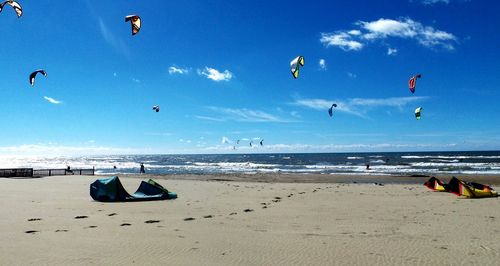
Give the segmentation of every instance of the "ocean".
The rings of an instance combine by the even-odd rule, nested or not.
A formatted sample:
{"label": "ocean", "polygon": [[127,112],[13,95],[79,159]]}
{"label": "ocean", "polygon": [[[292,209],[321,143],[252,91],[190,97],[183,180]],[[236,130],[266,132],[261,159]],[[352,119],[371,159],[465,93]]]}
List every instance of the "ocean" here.
{"label": "ocean", "polygon": [[324,153],[280,154],[208,154],[186,155],[119,155],[97,156],[59,157],[0,157],[0,168],[10,168],[27,167],[36,169],[63,168],[69,166],[74,169],[95,167],[97,175],[125,174],[135,174],[139,172],[141,162],[145,165],[146,173],[155,174],[194,174],[243,173],[251,174],[260,173],[293,173],[310,174],[314,173],[329,174],[338,174],[409,175],[471,174],[500,174],[500,151],[474,151],[472,152],[401,152],[379,153]]}

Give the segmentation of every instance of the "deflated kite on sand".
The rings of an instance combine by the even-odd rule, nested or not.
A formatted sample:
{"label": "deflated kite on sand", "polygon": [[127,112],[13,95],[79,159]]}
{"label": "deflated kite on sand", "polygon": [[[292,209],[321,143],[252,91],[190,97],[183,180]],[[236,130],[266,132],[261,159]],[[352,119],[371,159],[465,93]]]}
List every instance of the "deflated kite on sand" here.
{"label": "deflated kite on sand", "polygon": [[97,180],[90,185],[90,195],[94,200],[104,202],[131,201],[139,201],[160,200],[173,199],[177,198],[177,194],[169,191],[158,183],[151,179],[147,181],[142,181],[136,192],[131,195],[124,188],[117,176],[113,176],[113,177]]}
{"label": "deflated kite on sand", "polygon": [[423,184],[431,190],[438,191],[449,192],[455,194],[459,196],[463,196],[467,198],[477,198],[494,197],[498,197],[498,194],[492,187],[485,185],[473,182],[466,182],[453,177],[448,184],[445,184],[441,181],[435,177],[431,177],[428,181]]}

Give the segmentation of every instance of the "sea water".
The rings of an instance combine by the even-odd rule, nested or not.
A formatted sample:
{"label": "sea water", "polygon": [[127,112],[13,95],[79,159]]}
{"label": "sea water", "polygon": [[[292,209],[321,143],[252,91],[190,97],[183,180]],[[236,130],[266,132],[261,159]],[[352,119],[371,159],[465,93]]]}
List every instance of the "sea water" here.
{"label": "sea water", "polygon": [[241,173],[253,174],[258,173],[296,173],[309,174],[313,173],[332,174],[420,175],[457,174],[500,174],[500,151],[476,151],[472,152],[405,152],[383,153],[306,153],[286,154],[282,153],[274,154],[213,154],[179,155],[119,155],[97,156],[57,157],[0,157],[0,168],[11,168],[26,167],[38,169],[57,168],[65,168],[69,165],[72,169],[96,167],[96,174],[108,175],[113,174],[139,174],[140,164],[144,163],[147,173],[158,174],[198,174]]}

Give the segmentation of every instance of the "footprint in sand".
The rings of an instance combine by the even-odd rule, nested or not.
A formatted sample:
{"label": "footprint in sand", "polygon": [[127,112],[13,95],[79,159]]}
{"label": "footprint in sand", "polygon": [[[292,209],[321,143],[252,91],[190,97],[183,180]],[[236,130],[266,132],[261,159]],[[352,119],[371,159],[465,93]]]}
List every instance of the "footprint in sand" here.
{"label": "footprint in sand", "polygon": [[131,224],[129,223],[124,223],[120,224],[120,226],[131,226]]}
{"label": "footprint in sand", "polygon": [[213,218],[213,216],[211,215],[205,215],[207,216],[203,216],[203,218]]}
{"label": "footprint in sand", "polygon": [[28,221],[39,221],[43,219],[41,218],[32,218],[28,219]]}
{"label": "footprint in sand", "polygon": [[269,208],[266,206],[262,206],[263,209]]}
{"label": "footprint in sand", "polygon": [[94,228],[97,228],[97,226],[93,225],[89,226],[83,228],[85,229]]}
{"label": "footprint in sand", "polygon": [[148,220],[143,223],[146,223],[148,224],[153,223],[158,223],[161,221],[159,220]]}
{"label": "footprint in sand", "polygon": [[255,210],[251,209],[246,209],[242,211],[246,212],[252,212]]}
{"label": "footprint in sand", "polygon": [[233,212],[228,215],[236,215],[238,213],[235,212]]}
{"label": "footprint in sand", "polygon": [[187,217],[189,218],[185,218],[182,220],[187,221],[191,221],[196,219],[192,217]]}
{"label": "footprint in sand", "polygon": [[108,216],[114,216],[118,214],[116,213],[112,213],[108,214]]}
{"label": "footprint in sand", "polygon": [[84,219],[89,217],[84,215],[83,215],[81,216],[76,216],[73,218],[78,219]]}
{"label": "footprint in sand", "polygon": [[30,234],[38,233],[40,231],[32,230],[27,230],[29,231],[25,231],[25,233]]}
{"label": "footprint in sand", "polygon": [[70,230],[63,229],[59,229],[54,232],[67,232]]}

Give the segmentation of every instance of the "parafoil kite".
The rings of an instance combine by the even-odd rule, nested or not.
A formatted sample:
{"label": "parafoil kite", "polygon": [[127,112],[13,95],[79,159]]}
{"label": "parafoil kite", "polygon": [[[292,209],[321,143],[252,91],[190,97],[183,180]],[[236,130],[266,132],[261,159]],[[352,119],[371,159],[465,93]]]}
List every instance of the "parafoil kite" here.
{"label": "parafoil kite", "polygon": [[17,2],[12,0],[7,0],[9,1],[5,1],[1,3],[0,4],[0,12],[2,11],[4,6],[7,4],[11,6],[15,11],[17,15],[18,18],[21,17],[23,12],[22,9],[21,5]]}
{"label": "parafoil kite", "polygon": [[409,90],[413,93],[415,92],[416,84],[416,82],[417,78],[421,78],[421,74],[418,74],[416,75],[411,78],[410,77],[409,84]]}
{"label": "parafoil kite", "polygon": [[29,79],[30,84],[33,86],[34,86],[35,78],[38,73],[40,73],[44,76],[46,77],[47,75],[46,71],[42,69],[39,69],[30,74]]}
{"label": "parafoil kite", "polygon": [[160,106],[156,105],[155,106],[154,105],[152,109],[157,112],[161,111],[160,110]]}
{"label": "parafoil kite", "polygon": [[290,66],[291,72],[293,76],[295,79],[298,78],[299,72],[299,68],[303,66],[304,66],[304,57],[302,56],[298,56],[290,62]]}
{"label": "parafoil kite", "polygon": [[132,31],[132,35],[136,35],[140,30],[141,26],[141,18],[137,15],[129,15],[125,17],[125,22],[126,22],[130,21],[131,23]]}
{"label": "parafoil kite", "polygon": [[331,118],[333,115],[333,107],[337,107],[337,104],[331,104],[333,105],[329,108],[328,112]]}
{"label": "parafoil kite", "polygon": [[422,108],[421,107],[417,107],[419,108],[416,108],[415,112],[415,116],[417,120],[420,120]]}

